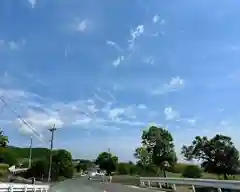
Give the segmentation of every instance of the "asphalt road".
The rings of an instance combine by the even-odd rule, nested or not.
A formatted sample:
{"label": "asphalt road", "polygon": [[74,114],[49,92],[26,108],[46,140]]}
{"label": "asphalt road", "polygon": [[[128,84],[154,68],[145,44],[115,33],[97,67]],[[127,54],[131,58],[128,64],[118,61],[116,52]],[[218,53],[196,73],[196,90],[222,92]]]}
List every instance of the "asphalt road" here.
{"label": "asphalt road", "polygon": [[141,189],[128,187],[120,184],[110,183],[112,184],[101,183],[98,181],[90,181],[85,177],[78,177],[80,178],[75,178],[70,180],[64,181],[55,185],[54,185],[50,188],[49,192],[105,192],[103,191],[112,192],[138,192],[143,191],[147,192],[151,190],[145,189]]}

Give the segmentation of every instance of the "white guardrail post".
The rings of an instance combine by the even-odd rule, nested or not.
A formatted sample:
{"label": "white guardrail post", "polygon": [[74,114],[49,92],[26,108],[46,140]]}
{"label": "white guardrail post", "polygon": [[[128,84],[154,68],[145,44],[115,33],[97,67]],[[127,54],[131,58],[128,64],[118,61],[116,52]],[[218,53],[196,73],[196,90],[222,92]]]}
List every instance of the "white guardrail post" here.
{"label": "white guardrail post", "polygon": [[183,185],[191,187],[192,191],[192,192],[196,192],[196,187],[203,187],[216,188],[217,190],[217,192],[222,192],[222,189],[229,189],[240,190],[240,181],[230,180],[220,180],[206,179],[202,179],[182,178],[171,178],[151,177],[140,177],[140,185],[143,187],[156,187],[163,188],[163,185],[166,184],[170,184],[172,187],[173,191],[177,192],[177,187],[175,186],[183,186]]}
{"label": "white guardrail post", "polygon": [[27,184],[11,183],[0,183],[0,192],[48,192],[50,186],[48,185],[35,185]]}

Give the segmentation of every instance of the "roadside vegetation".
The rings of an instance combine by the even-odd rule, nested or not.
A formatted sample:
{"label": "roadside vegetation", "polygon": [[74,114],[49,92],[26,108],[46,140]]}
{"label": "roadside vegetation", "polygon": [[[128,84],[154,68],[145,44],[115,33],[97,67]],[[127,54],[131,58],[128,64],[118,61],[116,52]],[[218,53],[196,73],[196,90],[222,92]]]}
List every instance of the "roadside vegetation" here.
{"label": "roadside vegetation", "polygon": [[[6,137],[2,131],[0,131],[0,176],[1,180],[5,180],[9,177],[9,173],[8,168],[13,165],[26,168],[29,166],[29,148],[23,148],[8,146],[9,141],[7,135]],[[26,172],[16,175],[25,178],[29,178],[34,177],[38,180],[46,181],[48,177],[49,164],[49,160],[50,150],[46,148],[32,148],[32,159],[31,168]],[[58,150],[54,150],[52,154],[52,168],[51,177],[53,181],[66,179],[67,178],[72,178],[74,174],[75,168],[73,165],[72,157],[71,153],[64,149],[60,149]]]}
{"label": "roadside vegetation", "polygon": [[[230,137],[223,135],[216,135],[212,138],[196,136],[191,145],[182,147],[182,155],[185,157],[186,163],[179,163],[176,155],[173,136],[168,130],[160,127],[152,126],[143,131],[141,138],[141,146],[137,147],[133,156],[138,160],[135,162],[120,162],[116,154],[106,152],[102,152],[97,156],[95,161],[83,159],[73,160],[70,152],[63,149],[53,150],[52,175],[52,180],[61,180],[67,178],[71,178],[74,176],[79,175],[96,165],[101,169],[105,170],[107,174],[114,174],[113,182],[119,182],[129,184],[133,184],[139,181],[139,176],[179,177],[198,178],[221,179],[240,179],[240,168],[239,153]],[[29,148],[23,148],[8,146],[8,137],[0,131],[0,176],[2,177],[7,174],[8,166],[20,164],[25,167],[28,167]],[[28,172],[21,175],[26,178],[35,177],[39,179],[46,180],[48,176],[49,160],[50,149],[42,148],[32,148],[32,165]],[[195,159],[195,165],[191,164]]]}

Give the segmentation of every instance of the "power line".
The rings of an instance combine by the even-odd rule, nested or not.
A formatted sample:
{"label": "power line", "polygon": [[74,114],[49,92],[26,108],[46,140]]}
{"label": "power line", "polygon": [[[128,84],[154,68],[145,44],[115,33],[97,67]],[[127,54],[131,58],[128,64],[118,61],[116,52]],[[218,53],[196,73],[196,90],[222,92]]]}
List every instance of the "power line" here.
{"label": "power line", "polygon": [[23,119],[22,118],[13,108],[9,106],[9,105],[5,100],[3,96],[1,96],[0,99],[5,105],[6,106],[8,106],[11,112],[13,112],[21,122],[25,125],[30,129],[32,130],[32,131],[35,135],[37,137],[41,140],[47,142],[42,138],[41,134],[40,134],[35,130],[36,129],[32,127],[28,122]]}

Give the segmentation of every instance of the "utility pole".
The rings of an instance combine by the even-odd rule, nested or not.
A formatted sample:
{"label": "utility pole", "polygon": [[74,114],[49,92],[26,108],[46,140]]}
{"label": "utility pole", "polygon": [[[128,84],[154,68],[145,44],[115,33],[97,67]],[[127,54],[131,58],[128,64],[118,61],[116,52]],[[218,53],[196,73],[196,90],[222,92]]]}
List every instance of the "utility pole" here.
{"label": "utility pole", "polygon": [[[110,148],[108,148],[108,159],[110,163],[111,157]],[[110,175],[109,174],[109,176],[110,176]]]}
{"label": "utility pole", "polygon": [[108,156],[110,162],[111,157],[110,148],[108,148]]}
{"label": "utility pole", "polygon": [[[111,160],[111,152],[109,147],[108,149],[109,159],[109,163]],[[110,170],[109,177],[109,183],[113,182],[112,181],[112,177],[111,172]]]}
{"label": "utility pole", "polygon": [[28,168],[30,169],[31,168],[32,154],[32,144],[33,140],[31,135],[30,142],[29,155],[29,163]]}
{"label": "utility pole", "polygon": [[51,178],[51,174],[52,162],[52,152],[53,146],[54,134],[55,130],[56,132],[55,123],[52,128],[49,129],[49,130],[51,133],[51,138],[50,142],[51,142],[50,150],[49,165],[48,182],[50,182]]}

